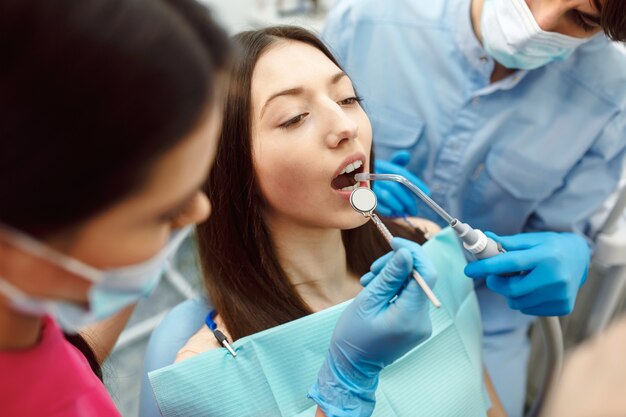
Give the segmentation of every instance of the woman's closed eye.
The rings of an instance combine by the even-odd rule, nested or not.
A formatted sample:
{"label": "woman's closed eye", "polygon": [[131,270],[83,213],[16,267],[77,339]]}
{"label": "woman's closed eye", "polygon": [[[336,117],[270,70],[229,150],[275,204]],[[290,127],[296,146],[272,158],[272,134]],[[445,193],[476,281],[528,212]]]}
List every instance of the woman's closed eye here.
{"label": "woman's closed eye", "polygon": [[353,97],[349,97],[338,102],[338,104],[345,106],[348,106],[361,103],[363,99],[359,96],[351,96]]}
{"label": "woman's closed eye", "polygon": [[303,113],[294,117],[279,125],[280,128],[287,129],[291,127],[297,126],[299,124],[304,120],[309,113]]}
{"label": "woman's closed eye", "polygon": [[600,27],[600,23],[594,17],[580,12],[575,10],[571,10],[569,15],[570,19],[578,26],[586,32],[592,32]]}
{"label": "woman's closed eye", "polygon": [[197,194],[195,194],[184,201],[179,205],[173,209],[165,213],[160,216],[160,222],[170,223],[174,223],[184,215],[190,211],[197,196]]}
{"label": "woman's closed eye", "polygon": [[[291,118],[285,122],[279,125],[280,128],[285,129],[296,127],[302,123],[309,114],[307,111],[306,113],[302,113],[296,116]],[[336,103],[342,106],[352,106],[358,104],[362,102],[362,98],[358,96],[352,96],[341,100]]]}

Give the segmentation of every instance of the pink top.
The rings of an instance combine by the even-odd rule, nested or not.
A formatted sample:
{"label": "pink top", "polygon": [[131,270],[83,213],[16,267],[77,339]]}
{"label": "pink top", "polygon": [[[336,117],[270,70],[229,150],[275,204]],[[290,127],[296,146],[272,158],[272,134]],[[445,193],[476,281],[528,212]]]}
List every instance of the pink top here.
{"label": "pink top", "polygon": [[46,317],[43,322],[41,340],[36,346],[25,350],[13,351],[0,351],[0,416],[23,417],[47,416],[82,417],[121,417],[102,383],[92,371],[86,359],[81,352],[65,340],[62,332],[53,319]]}

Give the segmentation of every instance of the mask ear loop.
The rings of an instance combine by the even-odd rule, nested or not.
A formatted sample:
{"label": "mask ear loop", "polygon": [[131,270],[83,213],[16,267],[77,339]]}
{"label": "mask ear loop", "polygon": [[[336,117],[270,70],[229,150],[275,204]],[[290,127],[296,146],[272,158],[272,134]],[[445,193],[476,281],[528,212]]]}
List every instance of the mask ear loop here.
{"label": "mask ear loop", "polygon": [[29,254],[33,255],[76,275],[83,277],[95,283],[99,283],[102,279],[102,272],[82,262],[72,258],[54,249],[47,246],[36,239],[22,232],[4,224],[0,223],[0,231],[8,237],[8,243],[16,247]]}
{"label": "mask ear loop", "polygon": [[31,302],[30,297],[21,290],[4,279],[0,276],[0,294],[7,299],[9,304],[17,302],[22,306],[22,310],[37,316],[42,316],[49,312],[47,307],[48,303],[44,306],[38,305],[35,303]]}

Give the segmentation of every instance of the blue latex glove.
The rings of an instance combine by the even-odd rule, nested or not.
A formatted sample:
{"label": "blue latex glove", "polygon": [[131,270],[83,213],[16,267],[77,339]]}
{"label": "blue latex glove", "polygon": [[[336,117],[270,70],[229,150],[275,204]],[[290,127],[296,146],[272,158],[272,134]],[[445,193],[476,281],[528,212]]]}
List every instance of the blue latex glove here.
{"label": "blue latex glove", "polygon": [[[419,213],[415,195],[407,188],[399,183],[388,181],[372,181],[373,190],[377,196],[378,202],[377,210],[382,216],[391,217],[415,216]],[[392,156],[391,161],[375,160],[375,173],[395,174],[403,176],[430,196],[430,191],[424,182],[405,168],[410,160],[410,153],[406,151],[398,151]]]}
{"label": "blue latex glove", "polygon": [[[365,287],[344,311],[338,321],[332,336],[327,357],[318,375],[318,379],[309,392],[309,396],[318,404],[327,417],[368,416],[373,412],[379,372],[386,366],[405,354],[430,336],[432,329],[429,314],[429,301],[410,274],[414,267],[418,270],[431,287],[435,284],[436,271],[418,244],[396,237],[391,243],[394,251],[382,257],[372,265],[372,271],[362,277],[361,282]],[[394,302],[388,302],[398,295]]]}
{"label": "blue latex glove", "polygon": [[[556,233],[552,232],[526,233],[505,237],[500,237],[487,231],[488,236],[501,243],[508,252],[488,259],[472,262],[465,267],[465,274],[472,278],[486,278],[486,284],[489,289],[506,297],[510,308],[517,310],[529,315],[544,316],[557,316],[569,314],[573,309],[578,291],[586,279],[590,258],[590,251],[586,241],[575,233]],[[523,271],[522,275],[509,277],[499,276]]]}

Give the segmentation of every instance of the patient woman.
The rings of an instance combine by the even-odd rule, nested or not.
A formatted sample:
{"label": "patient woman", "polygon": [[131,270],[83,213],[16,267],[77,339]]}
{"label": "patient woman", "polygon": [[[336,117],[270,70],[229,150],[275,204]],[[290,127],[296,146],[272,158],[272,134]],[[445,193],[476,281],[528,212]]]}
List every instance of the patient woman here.
{"label": "patient woman", "polygon": [[[197,229],[200,256],[208,298],[216,313],[214,321],[230,342],[321,311],[355,297],[363,289],[358,279],[370,270],[371,263],[390,249],[372,223],[352,209],[349,200],[351,191],[359,185],[352,177],[373,167],[371,126],[349,77],[343,72],[330,52],[313,34],[296,27],[275,27],[238,34],[235,38],[242,60],[233,72],[220,145],[206,191],[213,205],[213,216]],[[433,398],[421,415],[446,415],[446,410],[463,409],[469,397],[460,394],[466,371],[459,368],[442,377],[448,382],[440,398]],[[438,232],[437,226],[420,218],[396,223],[385,221],[392,233],[421,243]],[[185,361],[205,351],[223,348],[205,324],[179,350],[176,361]],[[481,415],[501,415],[502,410],[487,379],[486,386],[491,402],[481,396]],[[442,357],[446,355],[446,343],[433,333],[430,349],[439,349]],[[478,322],[478,310],[475,302],[464,320]],[[451,283],[440,283],[449,278],[439,274],[438,288]],[[257,416],[278,415],[266,410],[259,410]],[[480,336],[473,335],[476,343],[480,345]],[[482,371],[478,362],[478,380]]]}

